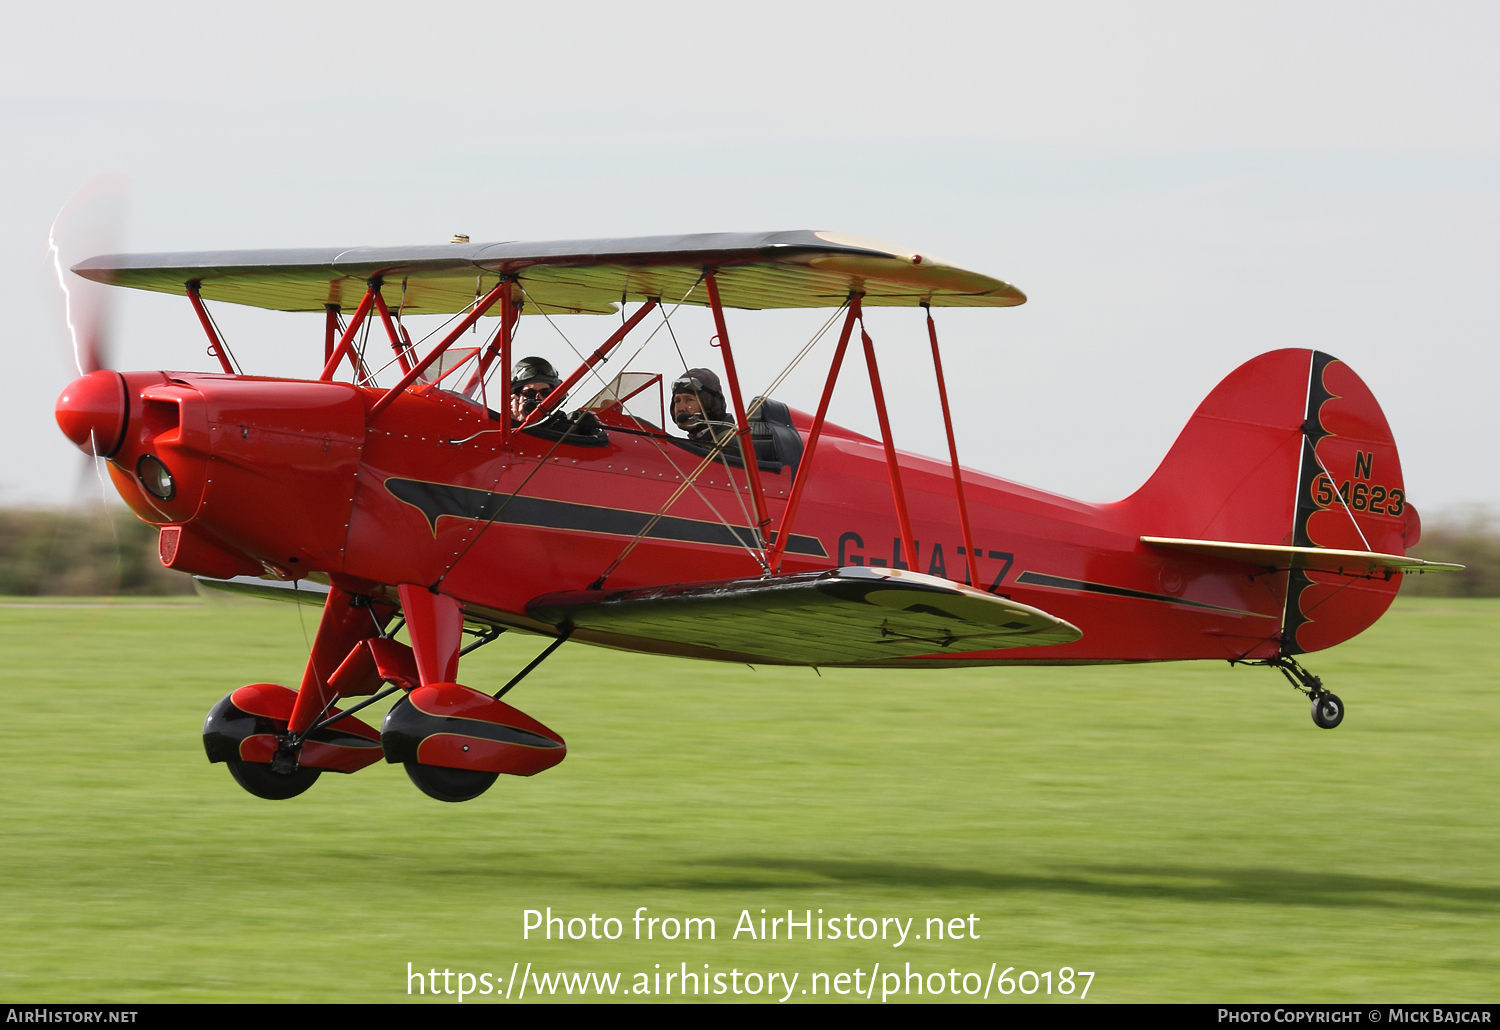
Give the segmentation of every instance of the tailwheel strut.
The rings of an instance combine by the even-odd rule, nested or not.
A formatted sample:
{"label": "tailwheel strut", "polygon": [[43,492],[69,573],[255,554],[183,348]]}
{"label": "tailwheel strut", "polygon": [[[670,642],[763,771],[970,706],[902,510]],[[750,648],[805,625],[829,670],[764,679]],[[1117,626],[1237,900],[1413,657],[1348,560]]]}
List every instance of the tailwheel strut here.
{"label": "tailwheel strut", "polygon": [[1310,698],[1312,720],[1320,728],[1333,729],[1342,722],[1345,712],[1342,700],[1324,687],[1321,678],[1308,671],[1289,655],[1279,655],[1273,658],[1255,662],[1245,663],[1273,667],[1281,671],[1293,688]]}

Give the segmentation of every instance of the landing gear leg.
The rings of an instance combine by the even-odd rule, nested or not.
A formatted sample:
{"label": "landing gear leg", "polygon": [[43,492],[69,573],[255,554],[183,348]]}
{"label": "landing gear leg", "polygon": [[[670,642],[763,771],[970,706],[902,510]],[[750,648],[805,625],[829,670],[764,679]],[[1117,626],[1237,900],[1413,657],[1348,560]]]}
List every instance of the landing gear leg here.
{"label": "landing gear leg", "polygon": [[457,599],[406,583],[398,587],[420,683],[387,711],[380,734],[385,761],[403,764],[412,782],[427,795],[442,802],[463,802],[480,796],[496,782],[499,774],[530,776],[558,764],[566,756],[566,742],[552,730],[498,699],[571,636],[566,631],[493,697],[456,682],[464,615]]}
{"label": "landing gear leg", "polygon": [[[456,686],[458,663],[462,653],[463,616],[459,603],[452,598],[415,585],[401,584],[398,588],[415,661],[423,689],[435,684]],[[460,802],[470,800],[484,793],[498,779],[498,773],[428,764],[415,760],[420,748],[420,741],[411,741],[412,746],[401,750],[403,763],[412,782],[431,798],[446,802]],[[393,755],[399,747],[391,733],[404,714],[418,713],[408,694],[389,710],[381,730],[388,762],[395,762]],[[469,745],[461,745],[464,754],[470,751]]]}
{"label": "landing gear leg", "polygon": [[1295,689],[1304,694],[1311,700],[1311,715],[1314,722],[1320,728],[1333,729],[1341,723],[1344,716],[1344,705],[1339,697],[1324,688],[1321,678],[1309,672],[1290,656],[1283,655],[1255,664],[1263,664],[1279,669]]}

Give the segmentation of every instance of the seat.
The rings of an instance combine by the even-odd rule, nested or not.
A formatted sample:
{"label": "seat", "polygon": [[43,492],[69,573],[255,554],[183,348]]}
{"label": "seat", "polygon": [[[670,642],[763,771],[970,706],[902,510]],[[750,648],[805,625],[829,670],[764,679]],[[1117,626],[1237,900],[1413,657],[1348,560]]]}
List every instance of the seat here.
{"label": "seat", "polygon": [[803,440],[793,424],[788,406],[784,402],[767,398],[757,397],[752,401],[751,408],[755,413],[749,420],[751,435],[758,461],[778,462],[790,467],[793,477],[803,452]]}

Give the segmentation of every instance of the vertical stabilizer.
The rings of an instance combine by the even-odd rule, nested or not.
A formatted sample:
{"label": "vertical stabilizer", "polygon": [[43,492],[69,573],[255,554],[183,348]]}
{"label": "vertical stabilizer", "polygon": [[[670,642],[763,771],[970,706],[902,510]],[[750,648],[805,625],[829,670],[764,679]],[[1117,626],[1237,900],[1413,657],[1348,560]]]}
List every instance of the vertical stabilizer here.
{"label": "vertical stabilizer", "polygon": [[[1142,535],[1266,545],[1332,548],[1402,555],[1417,542],[1421,524],[1406,497],[1397,449],[1381,408],[1368,388],[1346,364],[1323,352],[1288,348],[1259,355],[1232,372],[1204,400],[1148,483],[1123,503]],[[1286,655],[1321,649],[1356,635],[1383,614],[1399,587],[1401,573],[1388,570],[1362,576],[1295,568],[1280,574],[1285,594],[1281,649]]]}

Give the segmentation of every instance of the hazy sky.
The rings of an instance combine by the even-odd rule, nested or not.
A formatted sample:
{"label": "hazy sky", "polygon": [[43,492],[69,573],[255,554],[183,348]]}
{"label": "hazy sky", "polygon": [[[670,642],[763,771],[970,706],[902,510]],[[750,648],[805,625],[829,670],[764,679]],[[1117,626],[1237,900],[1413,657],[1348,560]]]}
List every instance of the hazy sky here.
{"label": "hazy sky", "polygon": [[[550,4],[151,4],[8,5],[0,56],[0,298],[7,316],[0,503],[65,502],[77,493],[80,459],[52,422],[52,401],[70,377],[60,339],[59,301],[40,264],[48,222],[74,189],[98,172],[121,172],[132,182],[129,250],[443,242],[457,231],[481,241],[726,230],[828,228],[897,242],[1018,284],[1031,300],[1018,310],[939,312],[965,464],[1088,500],[1117,499],[1146,479],[1203,395],[1244,359],[1279,346],[1316,346],[1346,360],[1373,388],[1394,428],[1412,501],[1429,514],[1471,501],[1500,505],[1496,278],[1500,273],[1500,11],[1494,4]],[[918,314],[884,309],[869,319],[895,392],[897,444],[937,455],[945,447]],[[121,295],[116,363],[123,368],[210,368],[194,317],[183,299]],[[308,376],[321,350],[320,318],[219,307],[216,312],[248,372]],[[730,327],[748,387],[767,383],[825,316],[797,312],[731,314]],[[875,422],[856,361],[833,416],[872,434]],[[540,319],[526,319],[520,346],[564,364],[568,346]],[[793,405],[812,408],[826,352],[817,352],[781,393]],[[577,316],[558,323],[579,348],[596,346],[611,321]],[[688,319],[689,360],[706,355],[707,320]],[[655,345],[635,365],[676,371],[675,357]]]}

